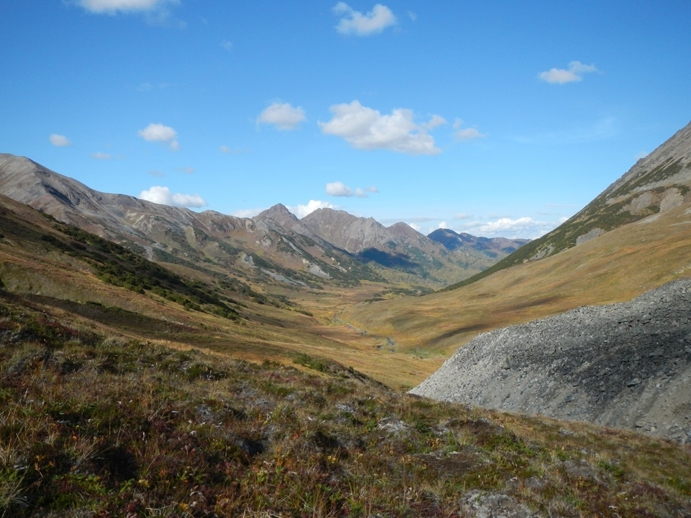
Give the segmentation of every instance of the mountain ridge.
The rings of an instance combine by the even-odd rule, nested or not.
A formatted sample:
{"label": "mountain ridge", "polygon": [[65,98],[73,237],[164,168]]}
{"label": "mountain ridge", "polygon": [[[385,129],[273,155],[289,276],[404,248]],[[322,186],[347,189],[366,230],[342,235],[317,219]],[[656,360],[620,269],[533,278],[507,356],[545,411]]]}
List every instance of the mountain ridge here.
{"label": "mountain ridge", "polygon": [[200,212],[158,204],[126,195],[102,193],[26,158],[0,153],[0,192],[21,203],[25,203],[58,219],[146,254],[148,259],[214,268],[220,272],[228,271],[243,281],[317,287],[326,283],[356,284],[366,280],[422,286],[429,290],[445,286],[488,267],[496,260],[471,250],[461,258],[403,223],[385,227],[372,218],[359,218],[342,211],[320,209],[300,220],[282,204],[277,204],[252,218],[239,218],[208,210]]}
{"label": "mountain ridge", "polygon": [[639,160],[625,173],[612,183],[586,206],[554,230],[535,240],[480,273],[445,288],[451,290],[475,282],[496,272],[522,263],[544,259],[597,238],[612,230],[657,214],[663,213],[691,200],[691,121],[645,157]]}

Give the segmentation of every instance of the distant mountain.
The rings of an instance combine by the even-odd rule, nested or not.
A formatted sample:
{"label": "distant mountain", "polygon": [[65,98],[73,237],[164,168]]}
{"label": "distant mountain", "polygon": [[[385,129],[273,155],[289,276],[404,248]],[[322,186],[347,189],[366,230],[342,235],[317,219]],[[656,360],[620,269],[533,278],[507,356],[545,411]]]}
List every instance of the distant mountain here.
{"label": "distant mountain", "polygon": [[452,250],[465,249],[469,247],[475,250],[479,251],[492,258],[498,258],[512,253],[529,242],[531,240],[525,239],[517,239],[477,237],[467,233],[457,233],[450,229],[440,228],[427,235],[428,238],[441,244],[447,249]]}
{"label": "distant mountain", "polygon": [[[297,286],[317,286],[326,282],[352,284],[364,279],[377,280],[376,274],[351,255],[325,242],[317,242],[302,234],[283,227],[268,217],[253,219],[231,217],[214,211],[194,212],[187,209],[162,205],[123,195],[102,193],[89,188],[77,181],[50,170],[26,158],[0,153],[0,193],[52,216],[60,221],[71,224],[144,254],[150,259],[181,265],[194,269],[210,269],[220,274],[263,283],[279,283]],[[279,206],[272,213],[278,220]],[[284,216],[284,223],[289,222],[292,215]]]}
{"label": "distant mountain", "polygon": [[351,215],[346,212],[327,208],[323,208],[313,212],[300,221],[313,234],[357,256],[360,260],[384,267],[389,270],[377,270],[383,277],[392,279],[390,269],[396,270],[396,278],[401,279],[402,272],[414,275],[444,284],[447,279],[472,271],[482,271],[510,252],[499,253],[493,257],[472,247],[465,247],[450,249],[416,231],[408,225],[402,222],[386,227],[372,218],[362,218]]}
{"label": "distant mountain", "polygon": [[533,241],[481,273],[447,288],[451,289],[474,282],[495,272],[521,263],[542,259],[587,242],[615,229],[670,210],[691,199],[691,122],[645,158],[639,159],[632,168],[574,216],[551,232]]}
{"label": "distant mountain", "polygon": [[354,285],[364,280],[397,282],[429,289],[440,288],[486,269],[505,253],[495,257],[473,249],[449,250],[403,223],[385,227],[371,218],[359,218],[342,211],[321,208],[300,221],[280,203],[252,218],[238,218],[211,211],[198,212],[153,203],[130,196],[98,192],[75,180],[52,171],[26,158],[0,153],[0,193],[52,216],[59,220],[123,245],[153,260],[176,264],[187,268],[208,270],[249,282],[318,287],[325,284]]}

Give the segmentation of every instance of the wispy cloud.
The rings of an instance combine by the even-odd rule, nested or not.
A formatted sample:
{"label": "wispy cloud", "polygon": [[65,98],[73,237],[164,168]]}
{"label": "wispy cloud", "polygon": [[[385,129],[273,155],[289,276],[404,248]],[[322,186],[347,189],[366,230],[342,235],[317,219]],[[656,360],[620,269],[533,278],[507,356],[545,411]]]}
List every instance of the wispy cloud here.
{"label": "wispy cloud", "polygon": [[413,112],[408,109],[394,109],[390,115],[383,115],[377,110],[363,106],[356,100],[348,104],[331,105],[330,110],[333,114],[333,118],[327,122],[318,122],[324,134],[333,135],[343,138],[355,148],[364,150],[383,149],[416,155],[433,155],[442,152],[435,145],[434,138],[426,132],[430,124],[438,125],[440,117],[435,115],[427,124],[416,124],[413,119]]}
{"label": "wispy cloud", "polygon": [[112,159],[112,155],[108,153],[98,152],[94,152],[91,156],[96,159],[103,160],[108,160]]}
{"label": "wispy cloud", "polygon": [[223,40],[220,45],[222,48],[229,52],[231,52],[233,49],[233,43],[227,40]]}
{"label": "wispy cloud", "polygon": [[476,236],[489,237],[524,238],[533,239],[539,237],[552,230],[562,223],[562,219],[555,221],[544,221],[536,220],[530,217],[520,217],[515,219],[508,217],[501,217],[493,220],[485,221],[469,220],[465,222],[456,224],[453,229],[459,232],[466,232]]}
{"label": "wispy cloud", "polygon": [[165,173],[161,171],[155,170],[150,170],[148,173],[153,176],[156,177],[164,177],[165,175]]}
{"label": "wispy cloud", "polygon": [[227,146],[223,145],[219,147],[220,151],[226,154],[239,154],[246,153],[250,152],[250,149],[246,148],[237,147],[235,148],[231,148]]}
{"label": "wispy cloud", "polygon": [[366,36],[382,32],[385,28],[397,24],[396,18],[392,11],[386,6],[377,3],[370,12],[364,14],[351,8],[349,5],[343,2],[339,2],[334,6],[333,11],[335,14],[342,17],[335,29],[340,33],[349,35]]}
{"label": "wispy cloud", "polygon": [[151,123],[145,128],[139,131],[138,133],[144,140],[156,142],[168,143],[173,151],[179,151],[179,144],[177,140],[177,132],[171,127],[158,123]]}
{"label": "wispy cloud", "polygon": [[301,107],[294,108],[290,103],[281,103],[275,102],[262,111],[257,120],[257,124],[269,124],[273,125],[279,130],[294,130],[299,128],[299,124],[307,120],[304,111]]}
{"label": "wispy cloud", "polygon": [[475,128],[462,128],[463,122],[461,119],[456,119],[453,126],[455,130],[454,137],[455,135],[456,140],[463,141],[485,138],[487,135],[482,133]]}
{"label": "wispy cloud", "polygon": [[[170,24],[171,18],[170,7],[179,4],[180,0],[70,0],[70,3],[75,3],[91,13],[98,14],[115,15],[119,13],[142,13],[149,24],[154,25],[161,25]],[[185,29],[187,22],[177,21],[178,28]]]}
{"label": "wispy cloud", "polygon": [[337,197],[350,197],[354,196],[363,198],[367,197],[367,193],[377,193],[379,192],[377,188],[373,186],[368,187],[364,189],[360,188],[353,190],[338,180],[337,182],[327,183],[325,189],[326,194]]}
{"label": "wispy cloud", "polygon": [[292,213],[300,219],[306,216],[316,210],[322,208],[335,208],[335,206],[329,202],[317,200],[311,200],[305,205],[299,204],[295,206],[291,206],[287,207]]}
{"label": "wispy cloud", "polygon": [[48,137],[51,144],[57,147],[66,147],[72,144],[70,140],[66,136],[57,134],[52,134]]}
{"label": "wispy cloud", "polygon": [[185,174],[193,174],[196,172],[195,168],[187,166],[188,167],[183,167],[175,168],[179,171]]}
{"label": "wispy cloud", "polygon": [[207,205],[206,201],[197,194],[192,195],[184,194],[172,193],[168,187],[160,186],[152,186],[150,189],[142,191],[139,196],[140,199],[160,204],[178,207],[182,207],[199,208]]}
{"label": "wispy cloud", "polygon": [[538,77],[542,80],[552,84],[564,84],[574,82],[578,82],[582,80],[584,74],[598,72],[598,70],[593,64],[589,65],[585,65],[579,61],[571,61],[567,69],[561,69],[555,68],[539,73]]}

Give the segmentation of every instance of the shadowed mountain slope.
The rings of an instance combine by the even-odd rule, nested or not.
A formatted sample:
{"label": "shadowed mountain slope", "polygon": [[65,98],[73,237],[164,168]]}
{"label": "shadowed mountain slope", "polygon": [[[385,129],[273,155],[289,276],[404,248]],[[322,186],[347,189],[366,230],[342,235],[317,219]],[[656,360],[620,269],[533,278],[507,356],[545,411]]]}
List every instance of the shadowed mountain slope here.
{"label": "shadowed mountain slope", "polygon": [[300,221],[313,234],[353,254],[363,261],[373,266],[379,274],[392,281],[401,280],[411,284],[416,276],[425,280],[425,284],[430,287],[447,284],[450,279],[459,276],[466,277],[475,272],[484,270],[509,252],[501,252],[496,256],[488,255],[473,247],[458,247],[450,249],[418,232],[408,225],[402,222],[386,227],[372,218],[360,218],[339,210],[325,208],[316,210]]}
{"label": "shadowed mountain slope", "polygon": [[467,233],[458,233],[450,229],[440,228],[427,235],[428,238],[441,244],[449,250],[470,249],[481,252],[492,258],[501,258],[514,252],[531,241],[527,239],[489,238],[481,237],[477,237]]}

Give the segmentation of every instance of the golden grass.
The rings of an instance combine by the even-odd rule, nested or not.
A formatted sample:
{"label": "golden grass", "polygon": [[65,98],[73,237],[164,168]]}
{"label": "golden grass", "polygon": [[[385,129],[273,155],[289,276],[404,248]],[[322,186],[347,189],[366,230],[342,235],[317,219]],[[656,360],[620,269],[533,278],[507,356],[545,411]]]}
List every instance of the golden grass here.
{"label": "golden grass", "polygon": [[367,331],[392,337],[407,348],[421,347],[448,355],[480,333],[488,330],[529,321],[562,312],[583,305],[602,304],[625,301],[673,279],[691,276],[691,217],[688,203],[668,212],[612,231],[596,239],[546,259],[517,266],[496,273],[473,284],[448,292],[441,292],[418,298],[356,304],[343,312],[342,318]]}

